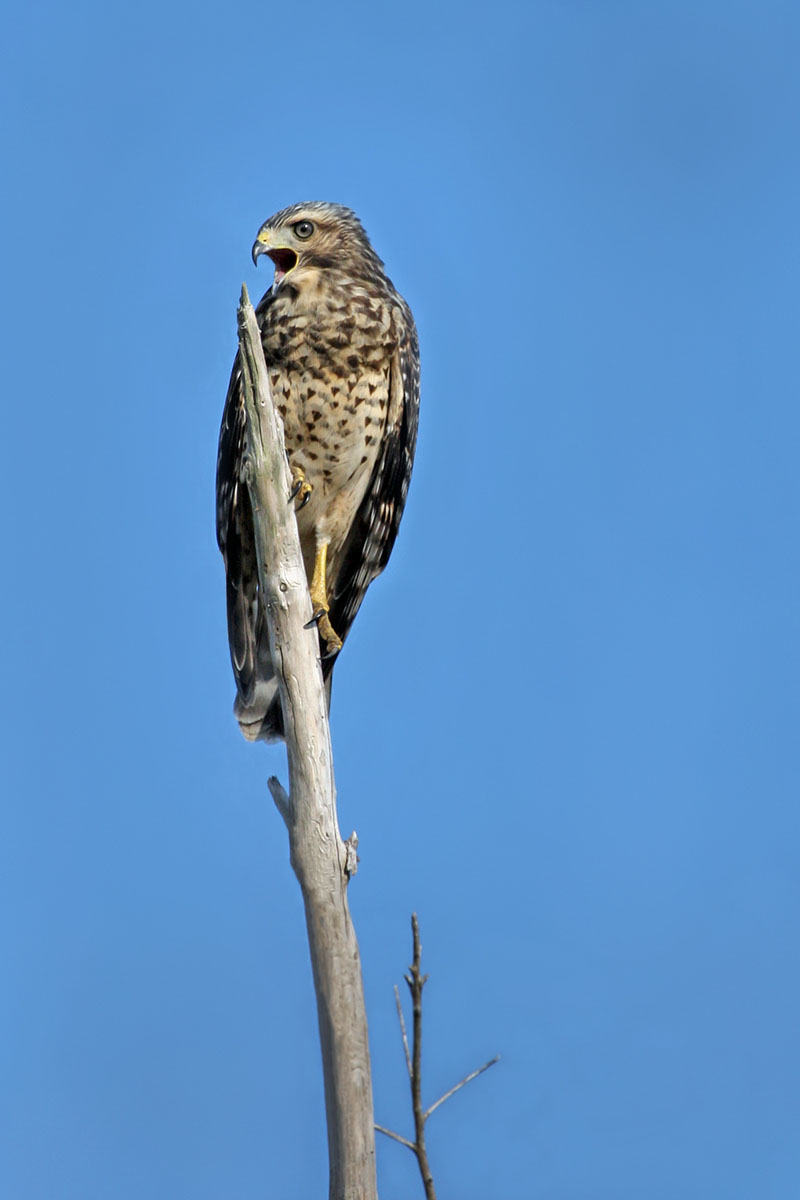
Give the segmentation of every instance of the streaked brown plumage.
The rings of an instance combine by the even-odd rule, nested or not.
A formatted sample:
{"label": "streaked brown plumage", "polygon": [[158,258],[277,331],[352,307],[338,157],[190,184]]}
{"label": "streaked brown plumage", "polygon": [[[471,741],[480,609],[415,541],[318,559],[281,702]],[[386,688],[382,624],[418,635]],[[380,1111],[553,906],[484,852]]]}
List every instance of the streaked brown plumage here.
{"label": "streaked brown plumage", "polygon": [[[267,253],[275,262],[275,281],[256,309],[274,401],[284,421],[286,447],[298,491],[298,530],[319,627],[328,697],[334,661],[370,583],[386,565],[397,534],[409,484],[417,434],[419,395],[419,358],[415,326],[407,304],[394,289],[355,214],[339,205],[313,202],[293,206],[272,216],[260,229],[252,257]],[[242,472],[244,457],[244,412],[238,356],[234,365],[223,414],[217,468],[217,536],[226,566],[229,643],[237,690],[234,712],[248,740],[280,738],[284,733],[263,608],[259,596],[251,507]]]}

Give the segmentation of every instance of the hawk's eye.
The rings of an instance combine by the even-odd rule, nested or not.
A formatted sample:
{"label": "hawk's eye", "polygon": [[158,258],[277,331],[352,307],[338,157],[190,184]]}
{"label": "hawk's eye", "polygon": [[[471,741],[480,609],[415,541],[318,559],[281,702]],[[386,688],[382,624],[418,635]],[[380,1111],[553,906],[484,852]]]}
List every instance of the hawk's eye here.
{"label": "hawk's eye", "polygon": [[296,235],[302,239],[307,239],[314,233],[314,226],[312,222],[307,220],[302,220],[294,225],[293,229]]}

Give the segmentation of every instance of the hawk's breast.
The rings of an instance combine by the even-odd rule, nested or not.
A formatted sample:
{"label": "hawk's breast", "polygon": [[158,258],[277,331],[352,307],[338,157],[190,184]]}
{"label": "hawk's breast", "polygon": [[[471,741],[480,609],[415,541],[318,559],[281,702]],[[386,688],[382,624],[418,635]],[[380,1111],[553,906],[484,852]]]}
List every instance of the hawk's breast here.
{"label": "hawk's breast", "polygon": [[262,337],[274,401],[283,419],[285,441],[292,467],[301,469],[313,489],[309,502],[297,515],[302,540],[312,530],[330,539],[333,553],[342,544],[363,496],[377,460],[388,414],[391,359],[396,344],[392,332],[392,310],[388,303],[358,287],[346,288],[329,284],[325,287],[281,287],[267,311]]}

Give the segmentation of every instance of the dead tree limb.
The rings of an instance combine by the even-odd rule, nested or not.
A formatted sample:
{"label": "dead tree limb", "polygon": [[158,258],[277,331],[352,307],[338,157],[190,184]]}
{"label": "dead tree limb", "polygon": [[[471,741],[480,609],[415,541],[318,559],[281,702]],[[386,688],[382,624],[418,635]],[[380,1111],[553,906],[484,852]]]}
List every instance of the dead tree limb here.
{"label": "dead tree limb", "polygon": [[405,978],[411,993],[413,1018],[412,1029],[413,1048],[412,1053],[411,1093],[415,1132],[416,1155],[425,1190],[426,1200],[435,1200],[435,1191],[429,1164],[425,1139],[425,1123],[426,1119],[422,1104],[421,1089],[422,1011],[422,992],[428,976],[421,973],[421,948],[417,916],[415,912],[412,916],[413,950],[413,959],[409,972]]}
{"label": "dead tree limb", "polygon": [[425,1191],[426,1200],[437,1200],[428,1157],[425,1136],[425,1126],[428,1119],[435,1110],[460,1089],[499,1061],[500,1055],[496,1056],[469,1074],[446,1092],[427,1109],[423,1108],[421,1078],[422,1029],[422,993],[429,976],[421,974],[421,946],[417,914],[413,913],[411,918],[413,942],[413,961],[405,978],[411,994],[413,1018],[412,1031],[412,1049],[410,1053],[403,1010],[398,990],[395,986],[395,997],[411,1091],[412,1107],[416,1139],[412,1141],[393,1131],[380,1125],[375,1126],[376,1130],[410,1149],[417,1159]]}
{"label": "dead tree limb", "polygon": [[253,513],[261,595],[267,608],[271,651],[277,671],[286,737],[290,783],[288,795],[275,777],[269,780],[270,791],[288,829],[291,863],[302,889],[317,1004],[323,1067],[330,1169],[329,1200],[377,1200],[372,1089],[366,1019],[358,944],[348,909],[347,885],[356,863],[354,835],[344,843],[338,829],[330,734],[319,659],[317,628],[305,629],[312,612],[293,508],[288,499],[291,485],[281,425],[274,410],[259,331],[244,285],[238,313],[240,353],[247,418],[246,475]]}

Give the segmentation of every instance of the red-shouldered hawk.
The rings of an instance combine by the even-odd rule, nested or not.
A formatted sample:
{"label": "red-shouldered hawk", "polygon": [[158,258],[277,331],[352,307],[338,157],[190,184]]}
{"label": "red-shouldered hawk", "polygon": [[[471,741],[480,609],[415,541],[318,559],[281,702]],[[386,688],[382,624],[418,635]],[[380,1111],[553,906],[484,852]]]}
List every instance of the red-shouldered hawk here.
{"label": "red-shouldered hawk", "polygon": [[[339,205],[313,201],[281,210],[262,225],[253,248],[253,260],[266,253],[275,264],[274,282],[256,309],[274,403],[284,422],[285,443],[291,468],[299,534],[321,646],[328,701],[334,663],[371,581],[382,571],[392,551],[406,499],[417,437],[419,398],[419,359],[416,329],[408,305],[394,288],[355,213]],[[272,740],[283,736],[282,715],[268,641],[266,616],[259,592],[251,506],[243,474],[245,422],[240,364],[236,357],[223,413],[217,468],[217,537],[226,567],[229,644],[237,689],[234,711],[246,739]]]}

